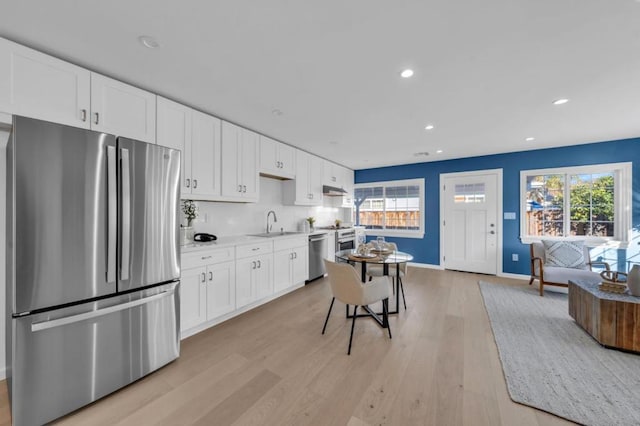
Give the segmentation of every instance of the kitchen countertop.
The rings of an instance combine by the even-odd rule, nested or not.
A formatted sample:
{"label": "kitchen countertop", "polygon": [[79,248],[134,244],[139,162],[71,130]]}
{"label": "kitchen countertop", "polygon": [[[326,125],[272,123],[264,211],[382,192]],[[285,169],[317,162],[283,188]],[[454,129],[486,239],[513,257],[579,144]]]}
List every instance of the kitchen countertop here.
{"label": "kitchen countertop", "polygon": [[215,241],[209,242],[195,242],[185,245],[180,246],[181,253],[185,253],[215,248],[222,248],[232,246],[242,245],[279,239],[302,237],[307,237],[311,235],[316,235],[327,234],[329,230],[316,230],[309,233],[301,233],[281,235],[273,237],[261,237],[249,235],[243,235],[220,237]]}

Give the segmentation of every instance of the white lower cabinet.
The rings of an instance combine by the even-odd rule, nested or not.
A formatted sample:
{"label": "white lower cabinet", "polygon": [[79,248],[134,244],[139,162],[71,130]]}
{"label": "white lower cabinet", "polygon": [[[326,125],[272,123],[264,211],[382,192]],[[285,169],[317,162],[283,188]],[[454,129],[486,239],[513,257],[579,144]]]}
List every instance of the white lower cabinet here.
{"label": "white lower cabinet", "polygon": [[269,296],[273,294],[273,245],[272,241],[262,241],[236,247],[236,309],[237,309]]}
{"label": "white lower cabinet", "polygon": [[229,247],[212,250],[187,253],[182,256],[182,266],[180,300],[181,331],[189,330],[206,322],[233,311],[235,307],[235,247]]}
{"label": "white lower cabinet", "polygon": [[206,308],[206,267],[202,267],[184,270],[182,269],[180,289],[180,327],[181,331],[187,330],[201,324],[207,319]]}
{"label": "white lower cabinet", "polygon": [[207,267],[207,288],[206,290],[207,320],[211,320],[235,310],[236,306],[235,283],[235,262],[225,262]]}
{"label": "white lower cabinet", "polygon": [[308,277],[308,242],[307,237],[301,238],[278,240],[274,242],[274,291],[279,292],[291,287],[304,283]]}
{"label": "white lower cabinet", "polygon": [[236,308],[240,308],[261,299],[273,294],[273,286],[272,263],[273,258],[272,254],[262,255],[236,260]]}

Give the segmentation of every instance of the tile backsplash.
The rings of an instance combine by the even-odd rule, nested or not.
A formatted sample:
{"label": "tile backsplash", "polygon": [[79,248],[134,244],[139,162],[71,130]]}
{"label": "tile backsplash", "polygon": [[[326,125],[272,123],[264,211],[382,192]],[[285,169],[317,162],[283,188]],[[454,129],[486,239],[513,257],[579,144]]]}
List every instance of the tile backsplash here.
{"label": "tile backsplash", "polygon": [[283,186],[282,181],[264,177],[260,177],[260,198],[258,203],[235,203],[198,201],[199,216],[193,223],[196,232],[205,232],[214,234],[218,236],[228,236],[266,232],[266,214],[273,209],[276,213],[278,221],[273,224],[273,231],[279,231],[281,227],[286,231],[294,231],[301,230],[301,223],[305,218],[312,216],[316,218],[316,226],[324,226],[333,225],[337,218],[345,222],[351,222],[351,212],[349,208],[329,207],[338,201],[334,198],[328,198],[323,207],[286,206],[282,205],[283,193]]}

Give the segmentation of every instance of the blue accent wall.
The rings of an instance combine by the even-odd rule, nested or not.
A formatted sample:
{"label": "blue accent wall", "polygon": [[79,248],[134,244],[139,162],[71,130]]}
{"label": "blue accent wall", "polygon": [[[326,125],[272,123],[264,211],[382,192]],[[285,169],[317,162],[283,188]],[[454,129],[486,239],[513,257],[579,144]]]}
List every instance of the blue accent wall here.
{"label": "blue accent wall", "polygon": [[[501,168],[503,172],[503,212],[516,212],[516,220],[502,220],[503,262],[503,272],[528,275],[530,270],[528,245],[520,243],[520,171],[525,170],[598,164],[605,163],[633,162],[632,186],[633,190],[632,208],[633,238],[628,248],[624,250],[610,250],[605,256],[607,261],[611,262],[614,269],[626,270],[628,260],[640,262],[640,160],[640,138],[588,144],[458,159],[360,170],[355,171],[355,183],[362,183],[404,179],[425,178],[425,236],[421,239],[386,237],[414,255],[414,262],[440,265],[440,221],[439,190],[440,174]],[[519,261],[513,262],[511,257],[514,253],[519,255]]]}

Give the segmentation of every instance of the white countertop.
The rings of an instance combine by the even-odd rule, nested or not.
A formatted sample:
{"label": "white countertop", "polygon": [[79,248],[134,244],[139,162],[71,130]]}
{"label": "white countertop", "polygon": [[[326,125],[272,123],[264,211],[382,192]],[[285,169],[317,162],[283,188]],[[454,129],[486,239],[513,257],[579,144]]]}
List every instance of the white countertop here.
{"label": "white countertop", "polygon": [[181,253],[185,253],[202,250],[249,244],[260,242],[271,241],[277,239],[307,237],[311,235],[317,235],[326,234],[334,231],[324,230],[316,230],[309,233],[302,233],[279,235],[272,237],[262,237],[247,235],[243,235],[220,237],[215,241],[209,242],[195,242],[185,245],[180,246]]}

